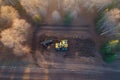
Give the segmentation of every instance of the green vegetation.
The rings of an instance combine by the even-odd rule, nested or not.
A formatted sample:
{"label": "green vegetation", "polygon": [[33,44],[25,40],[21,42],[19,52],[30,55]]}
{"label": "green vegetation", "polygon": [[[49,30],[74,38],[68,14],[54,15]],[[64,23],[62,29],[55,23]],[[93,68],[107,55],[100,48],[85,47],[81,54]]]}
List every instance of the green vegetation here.
{"label": "green vegetation", "polygon": [[[120,37],[120,13],[119,15],[120,11],[120,4],[119,6],[120,1],[118,0],[112,0],[112,3],[101,9],[98,13],[98,15],[96,19],[95,20],[96,26],[96,30],[98,33],[99,34],[102,36],[105,36],[105,38],[111,40],[106,42],[107,43],[102,43],[103,45],[101,48],[101,53],[104,61],[107,62],[112,62],[116,60],[117,53],[119,53],[120,51],[120,45],[119,41]],[[117,39],[119,40],[116,40]]]}
{"label": "green vegetation", "polygon": [[36,24],[40,24],[42,19],[40,15],[34,15],[32,18],[32,19]]}
{"label": "green vegetation", "polygon": [[116,60],[117,53],[120,52],[120,45],[119,40],[113,40],[111,41],[110,41],[104,44],[101,48],[101,53],[104,61],[107,62],[112,62]]}
{"label": "green vegetation", "polygon": [[69,12],[65,15],[64,20],[64,24],[68,25],[72,23],[73,19],[70,14]]}

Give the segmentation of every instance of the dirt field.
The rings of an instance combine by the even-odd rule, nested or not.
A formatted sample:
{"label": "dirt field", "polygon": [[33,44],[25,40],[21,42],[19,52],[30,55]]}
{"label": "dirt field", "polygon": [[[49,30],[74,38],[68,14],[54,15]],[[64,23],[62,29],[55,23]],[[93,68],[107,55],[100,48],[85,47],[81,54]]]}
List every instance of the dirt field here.
{"label": "dirt field", "polygon": [[[60,64],[71,64],[69,63],[75,64],[79,64],[83,63],[88,64],[100,65],[102,64],[102,60],[98,52],[97,51],[96,44],[95,42],[90,35],[92,35],[88,32],[88,33],[85,31],[82,32],[82,29],[81,31],[77,30],[79,31],[75,31],[73,30],[77,27],[74,27],[74,29],[68,31],[64,31],[64,28],[65,27],[62,28],[63,30],[61,30],[57,32],[55,27],[49,27],[53,29],[51,29],[46,32],[46,28],[47,27],[43,26],[44,29],[41,28],[38,32],[38,34],[36,38],[36,43],[33,44],[36,44],[36,51],[33,53],[35,53],[36,61],[39,65],[39,67],[44,67],[55,68],[55,64],[59,65]],[[50,40],[52,39],[56,39],[58,41],[65,39],[68,40],[68,44],[69,46],[67,51],[56,51],[55,46],[55,42],[47,47],[43,47],[43,45],[41,45],[41,41],[42,42],[46,40]],[[72,34],[65,34],[69,32],[69,31],[71,31],[70,33]],[[84,34],[88,34],[89,33],[89,35],[88,36]],[[58,66],[61,67],[63,66]]]}
{"label": "dirt field", "polygon": [[[95,56],[93,50],[94,52],[95,46],[95,42],[90,39],[85,39],[73,38],[69,38],[62,36],[64,37],[50,36],[50,37],[45,35],[41,35],[39,39],[40,39],[38,42],[38,47],[39,45],[38,50],[40,50],[41,53],[43,50],[43,54],[50,52],[50,53],[61,54],[66,55],[66,57],[70,57],[71,55],[71,57],[80,56],[90,57],[90,56],[94,57]],[[67,51],[56,51],[55,48],[55,44],[57,41],[61,41],[62,40],[68,40],[68,46],[69,44],[68,49]],[[51,40],[52,39],[56,39],[56,41],[54,41],[54,43],[50,45],[45,48],[46,47],[42,47],[44,46],[40,44],[42,42],[46,40]]]}

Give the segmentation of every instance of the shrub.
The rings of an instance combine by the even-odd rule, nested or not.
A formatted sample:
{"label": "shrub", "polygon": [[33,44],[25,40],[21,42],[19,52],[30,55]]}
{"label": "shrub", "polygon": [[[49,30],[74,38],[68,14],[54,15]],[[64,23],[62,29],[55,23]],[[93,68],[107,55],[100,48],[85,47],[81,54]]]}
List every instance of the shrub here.
{"label": "shrub", "polygon": [[107,62],[112,62],[116,60],[117,53],[120,52],[120,45],[119,40],[113,40],[111,41],[110,41],[104,44],[101,48],[101,53],[104,61]]}

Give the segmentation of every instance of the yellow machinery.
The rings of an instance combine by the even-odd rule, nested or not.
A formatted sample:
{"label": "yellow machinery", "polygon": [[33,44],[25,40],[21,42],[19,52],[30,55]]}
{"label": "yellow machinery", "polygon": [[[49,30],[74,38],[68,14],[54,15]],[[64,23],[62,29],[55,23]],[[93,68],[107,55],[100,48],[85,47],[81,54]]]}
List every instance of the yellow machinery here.
{"label": "yellow machinery", "polygon": [[62,40],[58,43],[55,43],[55,49],[59,51],[64,51],[68,50],[68,40]]}

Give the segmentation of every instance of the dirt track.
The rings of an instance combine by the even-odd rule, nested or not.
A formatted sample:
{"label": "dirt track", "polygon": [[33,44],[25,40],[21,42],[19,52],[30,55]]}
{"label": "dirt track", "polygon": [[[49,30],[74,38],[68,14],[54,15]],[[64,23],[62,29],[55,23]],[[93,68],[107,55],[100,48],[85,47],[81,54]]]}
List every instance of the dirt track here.
{"label": "dirt track", "polygon": [[93,67],[95,66],[84,65],[79,65],[79,67],[81,66],[81,68],[78,69],[80,70],[76,69],[78,70],[72,69],[49,69],[45,68],[47,69],[43,68],[25,68],[21,67],[23,68],[19,67],[15,68],[16,67],[0,67],[0,79],[11,80],[81,80],[79,79],[86,80],[116,80],[120,79],[120,75],[119,77],[120,71],[107,68],[97,67],[98,66]]}

